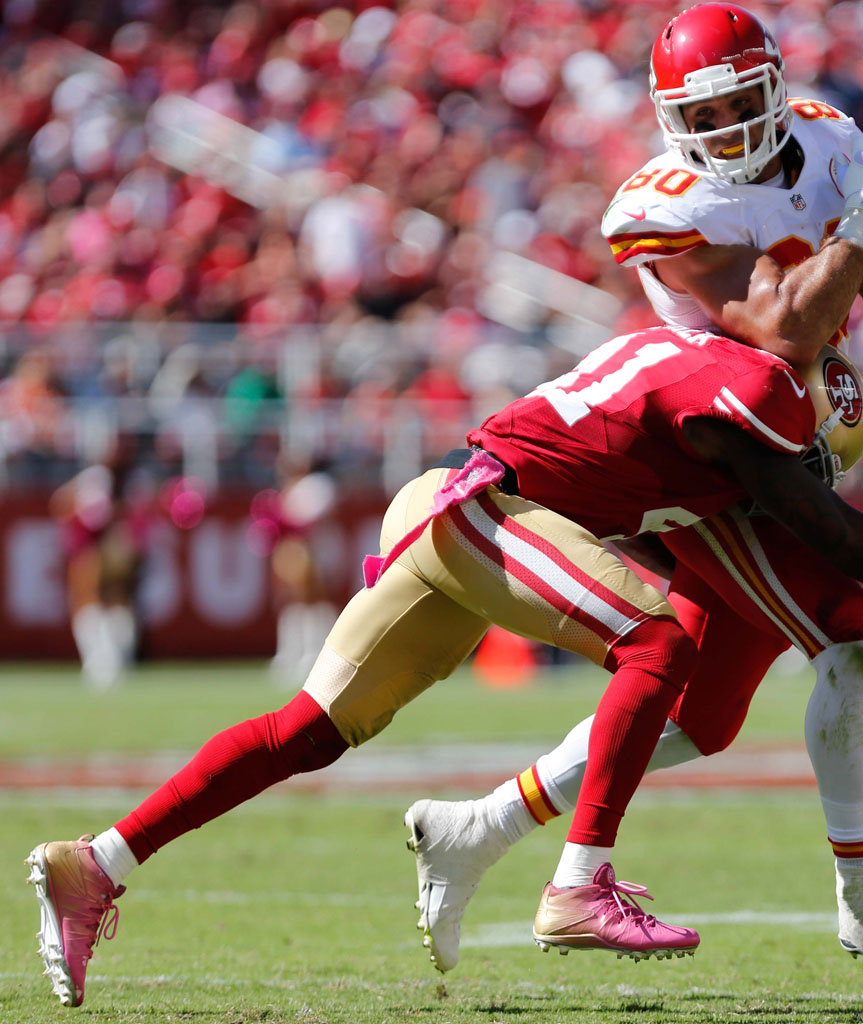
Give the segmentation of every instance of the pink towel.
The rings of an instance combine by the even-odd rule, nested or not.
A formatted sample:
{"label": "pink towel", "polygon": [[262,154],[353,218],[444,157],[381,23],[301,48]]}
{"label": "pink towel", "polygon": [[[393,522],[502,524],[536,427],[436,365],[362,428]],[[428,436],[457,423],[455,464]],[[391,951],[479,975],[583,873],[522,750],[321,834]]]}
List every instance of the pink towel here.
{"label": "pink towel", "polygon": [[413,528],[397,542],[386,556],[367,555],[363,561],[363,574],[366,588],[372,588],[393,561],[420,536],[430,521],[451,506],[464,502],[490,485],[498,483],[505,474],[505,466],[485,451],[477,450],[455,476],[436,493],[433,504],[427,517]]}

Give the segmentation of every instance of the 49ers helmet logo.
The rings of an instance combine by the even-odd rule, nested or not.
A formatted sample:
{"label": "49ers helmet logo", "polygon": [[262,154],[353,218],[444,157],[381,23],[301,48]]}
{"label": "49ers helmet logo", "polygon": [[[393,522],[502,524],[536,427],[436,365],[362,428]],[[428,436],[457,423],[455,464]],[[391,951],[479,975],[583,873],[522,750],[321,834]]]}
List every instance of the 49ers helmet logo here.
{"label": "49ers helmet logo", "polygon": [[857,424],[863,414],[863,401],[856,377],[842,360],[828,357],[823,364],[823,375],[825,391],[833,409],[842,409],[841,423],[849,427]]}

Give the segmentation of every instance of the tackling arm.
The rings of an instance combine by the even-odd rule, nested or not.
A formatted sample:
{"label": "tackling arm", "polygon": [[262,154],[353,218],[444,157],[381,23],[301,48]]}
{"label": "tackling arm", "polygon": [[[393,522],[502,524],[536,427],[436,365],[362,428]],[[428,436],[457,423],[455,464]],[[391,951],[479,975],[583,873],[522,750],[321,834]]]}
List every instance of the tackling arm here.
{"label": "tackling arm", "polygon": [[690,294],[728,335],[774,354],[796,365],[806,365],[812,362],[846,318],[854,299],[863,287],[863,248],[851,241],[834,236],[827,238],[817,253],[785,272],[769,254],[745,245],[710,245],[656,262],[653,268],[663,283],[675,291]]}
{"label": "tackling arm", "polygon": [[850,158],[835,155],[830,168],[831,176],[845,198],[845,209],[835,232],[823,242],[818,252],[786,271],[768,253],[741,245],[705,246],[656,262],[653,269],[662,282],[674,291],[691,294],[722,329],[732,337],[768,351],[798,366],[809,365],[844,321],[857,294],[863,290],[863,133],[857,133]]}
{"label": "tackling arm", "polygon": [[683,429],[688,442],[703,457],[726,465],[762,509],[782,524],[800,540],[846,574],[863,581],[863,515],[845,502],[805,467],[798,457],[774,451],[752,439],[745,431],[731,424],[706,417],[698,417],[685,422]]}

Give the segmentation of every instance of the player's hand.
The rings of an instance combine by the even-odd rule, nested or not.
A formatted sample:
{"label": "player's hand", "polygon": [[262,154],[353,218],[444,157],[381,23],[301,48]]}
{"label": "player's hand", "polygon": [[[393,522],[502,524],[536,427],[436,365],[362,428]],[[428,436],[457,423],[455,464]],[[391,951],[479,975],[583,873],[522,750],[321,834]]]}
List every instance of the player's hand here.
{"label": "player's hand", "polygon": [[850,155],[837,152],[831,159],[829,169],[832,180],[845,199],[845,208],[839,224],[834,234],[863,248],[863,133],[858,132],[854,137]]}
{"label": "player's hand", "polygon": [[850,156],[840,151],[834,153],[829,166],[830,175],[836,187],[846,200],[846,205],[856,199],[855,205],[863,204],[863,156],[863,132],[857,132],[852,141],[852,148]]}

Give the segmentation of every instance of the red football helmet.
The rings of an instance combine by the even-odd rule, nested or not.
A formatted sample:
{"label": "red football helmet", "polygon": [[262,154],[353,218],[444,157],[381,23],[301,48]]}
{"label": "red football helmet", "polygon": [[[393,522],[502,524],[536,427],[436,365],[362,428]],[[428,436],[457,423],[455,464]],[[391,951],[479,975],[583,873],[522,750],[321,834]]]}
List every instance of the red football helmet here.
{"label": "red football helmet", "polygon": [[[651,58],[651,94],[668,147],[679,152],[691,166],[737,184],[751,182],[788,140],[792,113],[787,101],[783,71],[784,65],[775,39],[759,19],[741,7],[723,3],[704,3],[684,11],[672,19],[661,32],[653,47]],[[729,134],[727,128],[699,133],[689,132],[680,108],[695,101],[703,101],[761,84],[764,96],[764,113],[741,124],[744,155],[729,159],[719,159],[710,155],[704,140]],[[763,125],[762,139],[753,145],[753,127]]]}

